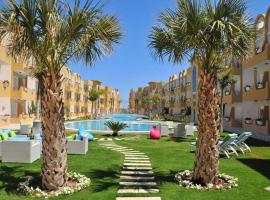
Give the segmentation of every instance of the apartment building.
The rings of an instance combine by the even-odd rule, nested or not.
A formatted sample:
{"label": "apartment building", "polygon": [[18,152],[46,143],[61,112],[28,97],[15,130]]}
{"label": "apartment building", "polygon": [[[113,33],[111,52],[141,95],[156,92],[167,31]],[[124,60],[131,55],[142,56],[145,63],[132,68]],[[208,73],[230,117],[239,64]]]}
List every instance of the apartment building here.
{"label": "apartment building", "polygon": [[[270,103],[270,32],[270,7],[266,13],[257,16],[255,23],[256,36],[252,50],[248,57],[241,61],[232,58],[227,65],[227,69],[232,71],[235,84],[227,87],[223,93],[224,125],[225,129],[232,130],[236,129],[266,134],[270,134],[270,113],[269,111]],[[179,121],[188,121],[197,122],[198,82],[199,82],[200,66],[195,58],[190,62],[191,66],[181,72],[177,75],[170,76],[168,81],[156,89],[158,92],[163,94],[161,100],[160,106],[162,111],[158,114],[165,116],[171,116],[171,119]],[[136,105],[136,101],[141,101],[143,97],[141,92],[146,88],[140,88],[136,91],[132,90],[130,94],[130,111]],[[148,115],[148,113],[143,109],[144,105],[137,103],[137,108],[136,113]]]}
{"label": "apartment building", "polygon": [[[7,55],[7,51],[4,46],[0,46],[0,127],[9,124],[32,123],[35,118],[35,112],[33,112],[32,105],[36,106],[37,96],[38,81],[30,75],[30,68],[35,67],[34,62],[30,61],[26,63],[21,61],[19,58],[15,60]],[[68,118],[74,118],[88,116],[93,116],[93,112],[99,115],[102,115],[112,113],[118,113],[120,110],[120,94],[117,89],[113,89],[107,86],[103,86],[99,80],[82,80],[79,74],[73,73],[69,68],[64,67],[61,72],[63,75],[64,80],[63,85],[63,90],[65,110],[65,116]],[[105,93],[100,97],[96,106],[92,109],[92,103],[88,100],[89,92],[92,89],[102,89]]]}
{"label": "apartment building", "polygon": [[[72,73],[71,69],[64,67],[61,72],[63,74],[64,80],[63,88],[65,111],[65,118],[71,118],[84,117],[86,116],[93,117],[93,115],[103,115],[112,113],[116,113],[120,112],[120,94],[119,90],[110,88],[112,87],[102,85],[102,83],[98,80],[83,80],[80,75],[81,74],[76,73]],[[97,100],[96,102],[89,101],[89,92],[92,90],[102,90],[103,92]]]}
{"label": "apartment building", "polygon": [[23,63],[19,58],[14,60],[7,55],[7,50],[4,46],[0,46],[0,126],[11,123],[23,123],[32,122],[34,118],[30,108],[32,104],[36,102],[37,85],[37,81],[29,75],[28,69],[33,66],[33,62]]}

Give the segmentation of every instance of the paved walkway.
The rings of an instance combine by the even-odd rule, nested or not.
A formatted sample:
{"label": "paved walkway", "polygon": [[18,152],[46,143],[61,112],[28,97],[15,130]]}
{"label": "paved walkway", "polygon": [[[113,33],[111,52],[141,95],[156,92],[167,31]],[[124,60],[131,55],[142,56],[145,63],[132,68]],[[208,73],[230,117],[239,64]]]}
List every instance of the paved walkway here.
{"label": "paved walkway", "polygon": [[[111,150],[119,152],[125,155],[125,158],[123,166],[120,177],[121,180],[119,184],[119,189],[117,193],[121,196],[123,194],[131,197],[117,197],[116,200],[161,200],[161,198],[154,194],[159,193],[159,189],[157,189],[157,186],[149,157],[144,153],[135,150],[130,148],[125,147],[115,144],[111,138],[104,138],[98,140],[101,145]],[[140,194],[140,197],[134,197],[134,194]],[[152,193],[152,197],[148,195]],[[147,194],[147,197],[144,195]]]}

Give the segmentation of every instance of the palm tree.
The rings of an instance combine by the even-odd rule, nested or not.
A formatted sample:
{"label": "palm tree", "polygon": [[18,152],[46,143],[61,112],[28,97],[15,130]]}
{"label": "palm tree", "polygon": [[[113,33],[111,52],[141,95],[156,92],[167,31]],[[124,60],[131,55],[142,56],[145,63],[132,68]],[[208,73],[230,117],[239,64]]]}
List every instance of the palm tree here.
{"label": "palm tree", "polygon": [[91,113],[94,114],[94,109],[93,111],[94,107],[94,103],[95,105],[95,117],[97,114],[97,105],[96,103],[100,96],[100,95],[104,94],[104,91],[103,90],[93,89],[90,91],[89,90],[89,95],[88,99],[92,102],[92,106],[91,110],[92,109]]}
{"label": "palm tree", "polygon": [[118,132],[127,127],[128,127],[128,125],[124,123],[111,121],[107,121],[106,123],[105,121],[105,124],[109,129],[113,131],[112,137],[113,136],[118,136]]}
{"label": "palm tree", "polygon": [[236,82],[237,81],[233,78],[232,73],[232,72],[230,69],[227,73],[222,76],[218,78],[218,82],[220,89],[221,94],[220,101],[220,128],[219,130],[221,134],[223,131],[223,115],[224,111],[223,102],[224,92],[225,88],[229,87],[228,86],[232,87]]}
{"label": "palm tree", "polygon": [[118,20],[113,16],[104,14],[101,8],[98,4],[93,4],[92,0],[85,0],[83,5],[77,0],[74,1],[74,5],[69,5],[66,0],[7,0],[7,5],[0,12],[0,39],[5,42],[8,49],[8,53],[14,58],[19,55],[23,61],[27,61],[33,58],[37,66],[32,69],[33,73],[40,83],[41,105],[41,114],[43,135],[42,150],[43,155],[41,175],[43,188],[50,191],[66,185],[67,181],[67,158],[66,139],[64,123],[64,110],[62,88],[62,79],[61,70],[64,65],[72,59],[78,60],[82,59],[87,64],[92,65],[97,60],[106,54],[112,52],[113,48],[113,44],[118,43],[121,36]]}
{"label": "palm tree", "polygon": [[209,0],[201,2],[200,0],[178,0],[176,10],[168,10],[162,13],[159,19],[159,24],[153,27],[149,37],[150,41],[149,45],[153,52],[154,56],[162,60],[165,58],[174,63],[178,63],[182,61],[186,58],[194,58],[201,68],[200,73],[198,91],[199,95],[198,100],[198,137],[196,153],[196,157],[194,165],[193,181],[205,185],[210,183],[214,184],[217,183],[217,177],[219,161],[219,151],[217,146],[219,137],[219,106],[217,90],[217,73],[225,65],[226,61],[229,57],[240,58],[248,54],[253,35],[251,20],[246,13],[246,3],[242,0],[220,0],[215,3]]}

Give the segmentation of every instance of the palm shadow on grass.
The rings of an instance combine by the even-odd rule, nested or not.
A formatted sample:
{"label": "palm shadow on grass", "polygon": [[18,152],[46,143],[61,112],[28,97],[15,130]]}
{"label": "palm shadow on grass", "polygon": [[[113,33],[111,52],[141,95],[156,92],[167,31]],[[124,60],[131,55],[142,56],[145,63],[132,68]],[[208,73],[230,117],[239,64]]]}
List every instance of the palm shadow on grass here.
{"label": "palm shadow on grass", "polygon": [[10,167],[6,165],[2,165],[0,168],[0,182],[2,182],[2,185],[0,185],[0,190],[4,189],[8,194],[14,194],[19,195],[17,191],[18,185],[20,182],[25,181],[25,177],[28,176],[33,176],[35,179],[36,184],[40,184],[40,173],[38,172],[24,170],[22,166],[16,166]]}
{"label": "palm shadow on grass", "polygon": [[267,178],[270,179],[270,172],[269,168],[270,164],[270,159],[264,159],[248,158],[239,158],[235,159],[237,160],[249,167],[261,174]]}
{"label": "palm shadow on grass", "polygon": [[154,176],[156,181],[158,184],[159,185],[165,184],[168,183],[176,183],[174,176],[175,178],[175,174],[176,174],[179,172],[177,171],[170,170],[169,172],[164,172],[158,171],[160,172],[154,172]]}
{"label": "palm shadow on grass", "polygon": [[91,178],[93,192],[100,192],[105,191],[111,188],[111,187],[118,186],[119,184],[119,172],[116,170],[111,168],[109,169],[104,169],[106,170],[98,169],[94,169],[89,172],[86,173],[87,176]]}
{"label": "palm shadow on grass", "polygon": [[246,143],[250,146],[253,147],[268,147],[270,146],[270,142],[268,142],[260,140],[253,138],[249,138]]}

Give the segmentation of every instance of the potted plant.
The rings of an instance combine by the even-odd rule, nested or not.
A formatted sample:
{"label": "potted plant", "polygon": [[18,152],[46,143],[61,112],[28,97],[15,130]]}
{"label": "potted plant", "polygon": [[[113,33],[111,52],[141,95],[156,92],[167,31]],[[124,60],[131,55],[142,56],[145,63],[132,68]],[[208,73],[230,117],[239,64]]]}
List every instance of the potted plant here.
{"label": "potted plant", "polygon": [[248,118],[245,118],[245,123],[248,124],[252,124],[252,119],[250,117],[246,117]]}
{"label": "potted plant", "polygon": [[245,87],[245,91],[248,92],[250,91],[252,87],[250,85],[246,85]]}
{"label": "potted plant", "polygon": [[257,119],[256,120],[256,125],[261,126],[263,126],[264,125],[263,120],[264,119],[259,119],[261,118]]}
{"label": "potted plant", "polygon": [[118,136],[118,132],[127,127],[128,127],[128,125],[124,123],[111,121],[107,121],[105,124],[109,129],[113,131],[112,137],[113,136]]}
{"label": "potted plant", "polygon": [[264,83],[262,82],[258,82],[257,85],[257,89],[261,89],[264,88]]}

